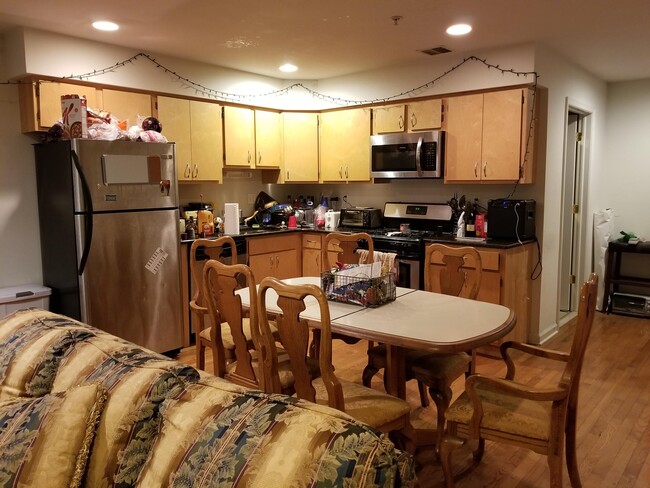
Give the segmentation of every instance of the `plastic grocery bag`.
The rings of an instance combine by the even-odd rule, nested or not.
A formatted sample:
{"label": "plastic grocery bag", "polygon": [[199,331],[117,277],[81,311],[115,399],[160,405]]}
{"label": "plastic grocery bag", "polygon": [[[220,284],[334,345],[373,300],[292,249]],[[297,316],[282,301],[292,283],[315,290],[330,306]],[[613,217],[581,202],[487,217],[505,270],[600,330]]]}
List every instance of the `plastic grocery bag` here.
{"label": "plastic grocery bag", "polygon": [[613,223],[613,209],[607,209],[594,212],[594,234],[593,243],[594,247],[593,254],[593,265],[594,271],[599,275],[597,301],[596,307],[598,311],[602,311],[604,306],[603,301],[604,282],[606,266],[606,254],[609,242],[611,238]]}

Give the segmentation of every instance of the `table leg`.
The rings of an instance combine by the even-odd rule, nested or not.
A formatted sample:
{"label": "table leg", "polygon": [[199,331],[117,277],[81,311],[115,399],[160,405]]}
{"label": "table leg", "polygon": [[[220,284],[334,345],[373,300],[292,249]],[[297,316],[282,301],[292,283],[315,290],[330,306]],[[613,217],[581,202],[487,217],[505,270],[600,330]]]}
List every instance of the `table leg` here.
{"label": "table leg", "polygon": [[385,371],[387,392],[392,395],[402,399],[406,399],[405,361],[405,349],[402,347],[387,345],[387,366]]}

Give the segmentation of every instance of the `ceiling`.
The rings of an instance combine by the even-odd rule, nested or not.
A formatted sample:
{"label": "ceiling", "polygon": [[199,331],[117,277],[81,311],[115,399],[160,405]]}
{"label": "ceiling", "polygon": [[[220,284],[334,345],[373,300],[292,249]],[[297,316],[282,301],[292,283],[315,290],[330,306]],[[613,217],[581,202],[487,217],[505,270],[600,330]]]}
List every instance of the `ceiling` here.
{"label": "ceiling", "polygon": [[[442,46],[454,52],[469,55],[483,50],[527,43],[537,43],[547,46],[606,82],[650,78],[650,67],[646,51],[650,44],[650,3],[646,0],[330,0],[322,2],[299,0],[171,0],[134,2],[130,0],[0,0],[0,31],[13,26],[25,26],[132,48],[137,52],[164,54],[277,78],[320,80],[425,59],[421,50]],[[474,29],[467,37],[453,38],[444,33],[447,26],[461,21],[472,24]],[[89,26],[94,20],[111,20],[120,24],[120,31],[109,33],[96,31]],[[286,61],[295,64],[301,69],[289,75],[280,73],[277,68]],[[392,16],[402,16],[396,26]]]}

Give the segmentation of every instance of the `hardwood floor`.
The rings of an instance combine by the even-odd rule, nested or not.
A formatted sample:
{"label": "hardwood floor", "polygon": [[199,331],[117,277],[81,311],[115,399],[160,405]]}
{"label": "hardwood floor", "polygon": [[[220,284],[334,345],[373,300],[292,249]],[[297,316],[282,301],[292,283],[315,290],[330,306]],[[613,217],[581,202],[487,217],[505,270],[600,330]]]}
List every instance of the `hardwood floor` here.
{"label": "hardwood floor", "polygon": [[[581,379],[578,418],[578,460],[583,487],[645,488],[650,486],[650,320],[597,313],[586,355]],[[509,487],[532,488],[549,486],[549,476],[545,457],[525,449],[487,442],[483,461],[471,468],[465,476],[456,483],[457,488],[482,487]],[[365,341],[353,346],[335,340],[334,349],[334,360],[337,376],[360,383],[360,376],[366,361]],[[550,385],[562,370],[562,365],[536,358],[527,358],[518,362],[519,379],[536,386]],[[416,454],[417,471],[421,487],[443,487],[444,480],[440,466],[430,449],[423,449]],[[435,407],[433,403],[426,409],[420,408],[415,381],[407,385],[408,400],[413,406],[412,422],[416,427],[435,426]],[[570,324],[544,346],[560,350],[569,351],[574,327]],[[477,372],[504,376],[506,369],[500,360],[479,357]],[[470,464],[471,450],[464,447],[454,453],[454,466],[459,471]],[[179,360],[194,364],[194,347],[182,350]],[[454,399],[463,389],[463,380],[454,383]],[[381,376],[377,375],[373,380],[373,388],[383,389]],[[212,373],[212,362],[208,355],[206,369]],[[571,486],[564,467],[564,486]]]}

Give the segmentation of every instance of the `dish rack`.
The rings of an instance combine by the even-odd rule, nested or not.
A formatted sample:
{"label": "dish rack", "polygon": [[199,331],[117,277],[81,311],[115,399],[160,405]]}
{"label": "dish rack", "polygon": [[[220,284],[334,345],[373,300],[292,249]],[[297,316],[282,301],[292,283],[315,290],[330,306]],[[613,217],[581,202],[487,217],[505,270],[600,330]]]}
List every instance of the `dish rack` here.
{"label": "dish rack", "polygon": [[396,299],[396,274],[392,272],[382,276],[374,278],[353,277],[341,275],[330,271],[326,271],[321,274],[321,286],[325,293],[327,299],[333,301],[358,305],[365,307],[377,307]]}

